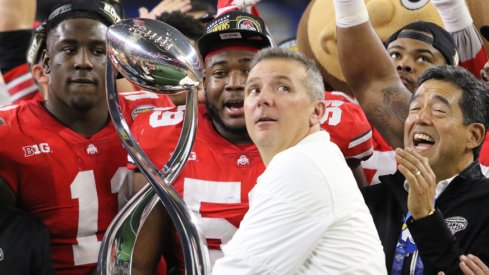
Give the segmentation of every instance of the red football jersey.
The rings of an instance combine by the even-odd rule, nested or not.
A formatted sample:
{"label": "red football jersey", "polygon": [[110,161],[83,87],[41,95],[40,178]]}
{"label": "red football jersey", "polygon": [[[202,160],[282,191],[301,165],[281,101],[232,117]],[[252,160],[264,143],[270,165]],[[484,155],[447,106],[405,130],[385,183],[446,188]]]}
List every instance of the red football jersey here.
{"label": "red football jersey", "polygon": [[10,102],[14,103],[18,103],[24,100],[35,99],[43,99],[43,97],[37,86],[31,73],[29,69],[29,64],[25,63],[14,68],[3,75],[3,76],[9,95]]}
{"label": "red football jersey", "polygon": [[366,177],[367,181],[370,185],[380,183],[379,176],[391,174],[395,173],[397,169],[397,164],[395,158],[395,152],[393,148],[386,142],[378,131],[378,130],[372,127],[374,146],[374,152],[371,158],[361,163]]}
{"label": "red football jersey", "polygon": [[39,100],[22,102],[18,105],[7,105],[0,107],[0,137],[4,142],[0,143],[0,176],[6,180],[16,195],[18,206],[27,211],[46,224],[50,231],[52,256],[57,274],[87,274],[95,268],[102,237],[118,210],[118,192],[127,185],[130,175],[126,167],[126,153],[111,123],[90,138],[82,136],[63,125],[47,112]]}
{"label": "red football jersey", "polygon": [[[345,101],[355,106],[354,110],[357,115],[350,119],[349,126],[361,137],[361,133],[365,131],[367,128],[372,131],[362,137],[366,137],[369,136],[368,144],[364,145],[363,150],[359,150],[362,152],[370,152],[367,156],[371,158],[363,158],[361,164],[363,168],[366,179],[369,184],[374,184],[379,183],[378,176],[395,173],[396,169],[395,153],[392,147],[385,141],[377,130],[371,125],[369,123],[363,111],[359,105],[357,100],[354,98],[341,92],[334,91],[327,94],[326,100],[332,98]],[[339,135],[343,132],[347,132],[349,128],[347,128],[343,131],[338,131],[338,134],[331,134],[332,141],[335,135]],[[353,143],[356,139],[352,138],[356,135],[352,134],[351,142]],[[344,155],[345,153],[340,145],[340,147]],[[373,150],[368,145],[372,146],[373,142]],[[371,150],[367,151],[367,147]]]}
{"label": "red football jersey", "polygon": [[483,142],[479,157],[479,161],[481,166],[482,172],[486,177],[489,177],[489,137],[486,133],[486,136],[484,142]]}
{"label": "red football jersey", "polygon": [[368,159],[372,155],[373,151],[372,131],[369,123],[363,111],[355,99],[341,92],[325,92],[326,111],[325,115],[321,121],[321,125],[330,135],[331,141],[339,147],[344,156],[347,161],[359,161]]}
{"label": "red football jersey", "polygon": [[[229,241],[239,226],[241,220],[248,209],[248,194],[255,184],[258,176],[264,171],[265,167],[255,145],[235,145],[226,140],[215,131],[207,115],[206,108],[202,103],[199,107],[197,132],[193,148],[190,156],[180,175],[172,185],[182,197],[197,218],[209,245],[212,261],[222,256],[220,245]],[[161,169],[165,164],[172,154],[181,132],[184,113],[184,106],[177,107],[156,108],[151,111],[138,114],[131,129],[133,134],[147,155],[157,168]]]}

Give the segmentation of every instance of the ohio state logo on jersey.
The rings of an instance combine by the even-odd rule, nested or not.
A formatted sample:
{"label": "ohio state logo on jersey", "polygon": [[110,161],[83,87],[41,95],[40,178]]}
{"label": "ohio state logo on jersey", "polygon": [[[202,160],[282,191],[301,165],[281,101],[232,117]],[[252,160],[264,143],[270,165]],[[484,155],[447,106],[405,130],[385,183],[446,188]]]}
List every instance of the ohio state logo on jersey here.
{"label": "ohio state logo on jersey", "polygon": [[245,155],[240,155],[236,162],[237,166],[240,167],[246,167],[250,165],[250,159]]}
{"label": "ohio state logo on jersey", "polygon": [[98,151],[97,147],[93,144],[89,144],[86,149],[87,156],[88,155],[98,155]]}
{"label": "ohio state logo on jersey", "polygon": [[50,153],[51,151],[50,147],[48,143],[39,143],[41,144],[36,144],[22,147],[24,154],[25,157],[30,157],[36,155],[38,155],[44,153]]}

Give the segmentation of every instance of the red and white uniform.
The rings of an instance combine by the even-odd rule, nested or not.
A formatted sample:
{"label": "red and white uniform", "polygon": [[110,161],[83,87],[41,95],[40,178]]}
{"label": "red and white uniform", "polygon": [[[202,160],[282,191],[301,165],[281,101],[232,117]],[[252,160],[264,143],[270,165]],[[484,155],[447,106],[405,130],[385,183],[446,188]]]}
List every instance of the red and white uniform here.
{"label": "red and white uniform", "polygon": [[[229,241],[239,226],[241,220],[248,209],[248,194],[255,184],[258,176],[264,171],[265,167],[255,145],[235,145],[226,140],[215,131],[207,115],[206,107],[201,103],[198,114],[198,126],[194,145],[190,156],[180,175],[176,180],[173,185],[196,216],[207,240],[210,251],[212,262],[222,256],[220,245]],[[184,113],[184,106],[177,107],[156,108],[152,111],[138,114],[131,128],[132,133],[155,166],[160,169],[164,166],[174,149],[181,132]]]}
{"label": "red and white uniform", "polygon": [[[257,177],[264,171],[265,167],[255,145],[235,145],[226,140],[214,130],[205,106],[201,103],[198,114],[198,127],[195,142],[189,159],[181,173],[174,183],[174,187],[197,217],[209,245],[212,262],[221,257],[220,245],[229,241],[239,226],[241,220],[248,209],[248,193],[254,187]],[[149,111],[144,106],[152,105],[147,101],[135,109],[144,111],[125,111],[126,115],[130,113],[134,121],[131,127],[131,131],[147,155],[157,168],[161,169],[168,160],[174,149],[181,132],[184,113],[184,106],[174,107],[156,107]],[[346,158],[361,160],[369,157],[372,152],[372,144],[370,128],[363,112],[359,106],[349,102],[337,95],[327,94],[326,102],[328,106],[327,113],[323,119],[323,128],[330,132],[332,141],[337,142]],[[155,102],[153,106],[163,104]],[[141,94],[141,100],[145,100]]]}
{"label": "red and white uniform", "polygon": [[330,135],[331,141],[339,147],[347,162],[367,160],[372,155],[373,151],[372,131],[367,119],[363,111],[355,99],[341,92],[325,92],[326,111],[325,115],[321,121],[321,127],[327,131]]}
{"label": "red and white uniform", "polygon": [[489,137],[486,132],[486,136],[481,149],[479,157],[479,161],[481,166],[482,173],[487,177],[489,177]]}
{"label": "red and white uniform", "polygon": [[130,175],[126,167],[126,153],[110,121],[103,129],[91,137],[82,136],[63,125],[47,112],[38,99],[0,107],[0,139],[5,142],[0,143],[0,176],[6,180],[15,194],[18,206],[46,224],[50,232],[52,256],[57,274],[87,274],[94,270],[103,234],[118,211],[118,191],[128,185],[124,185]]}
{"label": "red and white uniform", "polygon": [[24,100],[37,99],[43,99],[43,97],[37,86],[31,73],[29,69],[29,65],[25,63],[10,70],[6,73],[3,76],[9,95],[10,102],[14,103],[18,103]]}
{"label": "red and white uniform", "polygon": [[450,32],[457,46],[460,60],[459,66],[463,67],[469,71],[478,78],[480,78],[480,71],[484,66],[488,59],[483,44],[482,40],[475,26],[471,24],[467,27],[459,31],[455,32]]}
{"label": "red and white uniform", "polygon": [[[333,98],[347,102],[356,107],[350,107],[355,110],[358,115],[350,119],[349,127],[339,131],[336,135],[340,135],[342,132],[355,131],[359,134],[364,132],[366,128],[372,131],[365,135],[370,137],[367,144],[371,147],[364,145],[364,149],[359,151],[367,152],[368,158],[363,158],[361,164],[363,168],[366,179],[369,184],[374,184],[379,183],[378,176],[395,173],[396,169],[395,153],[393,148],[385,141],[377,130],[371,125],[369,123],[363,111],[355,98],[338,91],[334,91],[330,93],[326,93],[326,101],[329,98]],[[331,132],[331,140],[336,143],[334,136]],[[348,158],[341,146],[339,146],[346,158]],[[352,144],[357,139],[352,139]],[[371,150],[367,151],[367,146]]]}
{"label": "red and white uniform", "polygon": [[393,148],[386,142],[377,129],[372,126],[373,136],[374,151],[372,156],[367,160],[362,162],[361,164],[363,168],[365,176],[369,185],[380,183],[379,176],[391,174],[395,173],[397,169],[397,164],[395,158],[395,152]]}

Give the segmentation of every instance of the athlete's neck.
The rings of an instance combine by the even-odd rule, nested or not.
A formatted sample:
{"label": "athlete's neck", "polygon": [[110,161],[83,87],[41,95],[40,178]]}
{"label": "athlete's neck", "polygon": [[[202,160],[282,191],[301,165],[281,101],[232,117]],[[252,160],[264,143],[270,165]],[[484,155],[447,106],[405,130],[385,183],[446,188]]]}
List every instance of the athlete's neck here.
{"label": "athlete's neck", "polygon": [[56,99],[50,99],[43,102],[43,105],[49,113],[62,123],[72,130],[84,136],[89,137],[95,134],[105,127],[109,118],[107,104],[104,102],[93,107],[87,111],[80,111],[75,109]]}

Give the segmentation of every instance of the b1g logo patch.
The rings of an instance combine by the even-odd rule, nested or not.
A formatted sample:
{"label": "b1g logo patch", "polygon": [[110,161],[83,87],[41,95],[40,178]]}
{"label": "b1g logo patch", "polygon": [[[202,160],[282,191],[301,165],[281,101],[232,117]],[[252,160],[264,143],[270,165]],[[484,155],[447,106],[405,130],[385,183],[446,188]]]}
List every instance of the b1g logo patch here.
{"label": "b1g logo patch", "polygon": [[262,32],[260,25],[257,21],[249,17],[238,17],[237,20],[237,27],[238,29],[247,30],[253,31]]}
{"label": "b1g logo patch", "polygon": [[22,147],[24,154],[25,157],[30,157],[36,155],[42,154],[42,153],[46,154],[51,152],[51,149],[48,143],[39,143],[41,144],[36,144]]}

